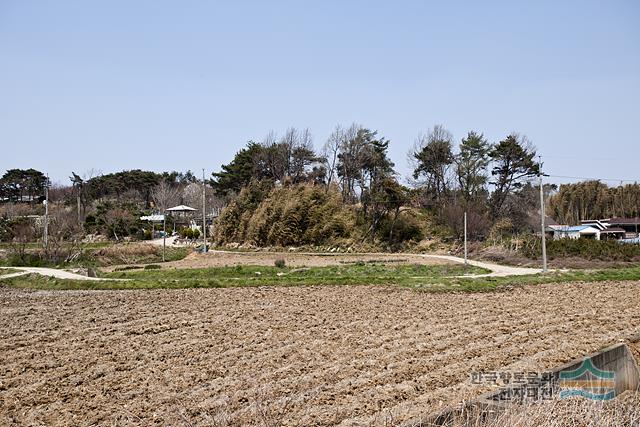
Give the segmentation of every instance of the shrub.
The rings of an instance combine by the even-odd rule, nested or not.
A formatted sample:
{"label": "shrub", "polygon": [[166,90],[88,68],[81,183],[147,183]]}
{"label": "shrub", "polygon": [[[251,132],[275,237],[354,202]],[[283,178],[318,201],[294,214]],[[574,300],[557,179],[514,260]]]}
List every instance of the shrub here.
{"label": "shrub", "polygon": [[141,213],[132,203],[122,203],[106,202],[99,204],[96,208],[96,213],[87,215],[85,222],[85,229],[89,232],[99,232],[110,237],[114,237],[117,241],[126,236],[134,236],[139,233],[142,227],[142,223],[139,218]]}
{"label": "shrub", "polygon": [[343,203],[341,195],[337,189],[329,189],[311,184],[277,188],[267,192],[256,182],[243,189],[238,198],[228,205],[217,220],[214,235],[215,240],[221,243],[245,242],[260,246],[293,246],[321,244],[340,238],[352,238],[355,231],[355,212]]}
{"label": "shrub", "polygon": [[275,267],[280,268],[284,268],[286,264],[284,258],[279,258],[274,261],[274,263]]}
{"label": "shrub", "polygon": [[179,233],[182,238],[191,239],[195,238],[194,237],[194,230],[188,227],[185,227],[181,229]]}
{"label": "shrub", "polygon": [[156,264],[148,264],[150,265],[145,265],[144,270],[154,270],[161,269],[161,266]]}
{"label": "shrub", "polygon": [[[632,261],[640,256],[640,245],[630,244],[621,244],[616,241],[611,240],[607,241],[602,241],[580,238],[582,239],[564,239],[547,241],[547,252],[549,259],[572,257],[578,257],[590,260],[619,261]],[[531,236],[524,241],[520,251],[526,256],[530,258],[539,258],[541,255],[541,239]]]}
{"label": "shrub", "polygon": [[37,253],[25,253],[21,254],[15,253],[11,253],[7,258],[6,262],[8,266],[19,267],[46,267],[52,264],[48,262],[42,257],[40,252]]}
{"label": "shrub", "polygon": [[384,221],[381,226],[379,232],[380,239],[391,245],[396,245],[403,242],[412,241],[416,242],[422,240],[424,237],[424,233],[423,228],[419,220],[410,212],[403,212],[397,217],[395,221],[392,219]]}
{"label": "shrub", "polygon": [[200,230],[196,229],[192,229],[192,238],[195,239],[199,238],[200,234]]}

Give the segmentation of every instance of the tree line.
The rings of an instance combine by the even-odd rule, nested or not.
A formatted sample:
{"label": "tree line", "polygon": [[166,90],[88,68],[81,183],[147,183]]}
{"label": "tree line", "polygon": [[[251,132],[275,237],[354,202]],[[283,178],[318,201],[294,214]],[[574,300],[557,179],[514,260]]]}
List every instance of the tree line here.
{"label": "tree line", "polygon": [[[179,204],[199,204],[202,196],[202,185],[191,171],[158,173],[150,171],[132,170],[106,174],[99,174],[91,171],[81,175],[73,171],[69,179],[70,185],[58,184],[50,185],[47,178],[42,172],[32,169],[12,169],[5,172],[0,179],[0,200],[6,203],[0,214],[4,232],[0,234],[0,239],[5,240],[11,237],[10,229],[14,228],[24,235],[38,236],[38,231],[34,229],[27,233],[29,227],[20,217],[27,215],[43,215],[44,186],[49,186],[50,214],[50,234],[59,228],[64,229],[64,239],[73,238],[83,233],[98,233],[117,238],[132,236],[143,237],[144,225],[139,219],[141,215],[151,212],[162,212],[169,207]],[[215,206],[211,189],[206,195],[210,206]],[[63,223],[64,227],[56,227]]]}
{"label": "tree line", "polygon": [[293,185],[303,183],[338,189],[345,204],[357,205],[362,216],[367,222],[367,234],[376,234],[382,219],[398,216],[403,206],[414,206],[431,210],[444,226],[460,222],[463,210],[468,212],[476,234],[480,237],[486,233],[491,221],[501,218],[512,218],[514,230],[528,227],[527,217],[535,205],[535,194],[527,182],[540,173],[540,166],[536,159],[536,150],[526,137],[516,134],[507,135],[504,139],[492,144],[479,132],[471,131],[456,145],[452,134],[439,124],[418,137],[408,156],[414,173],[409,187],[401,184],[388,153],[389,141],[374,130],[354,124],[347,127],[337,125],[319,152],[314,151],[309,131],[290,128],[278,139],[271,132],[260,142],[251,141],[237,153],[231,162],[222,166],[221,171],[213,173],[211,185],[218,194],[231,199],[253,181],[266,182],[272,185]]}
{"label": "tree line", "polygon": [[578,224],[581,220],[594,219],[599,219],[615,217],[631,217],[636,218],[640,216],[640,184],[635,183],[611,187],[602,182],[593,180],[576,183],[561,185],[558,192],[550,197],[549,202],[550,214],[559,222],[566,224]]}
{"label": "tree line", "polygon": [[[262,217],[273,218],[268,206],[260,206],[267,199],[276,205],[275,197],[291,197],[296,194],[309,198],[303,205],[310,209],[313,203],[330,200],[334,206],[337,200],[355,214],[353,224],[360,229],[362,239],[396,242],[399,236],[410,236],[415,224],[407,224],[407,210],[417,209],[427,213],[436,223],[461,234],[463,212],[467,212],[471,237],[482,239],[488,235],[492,226],[499,223],[511,233],[537,229],[538,193],[533,179],[542,173],[535,147],[525,136],[512,132],[496,142],[489,141],[480,131],[470,131],[457,142],[445,127],[437,125],[417,137],[408,154],[412,174],[403,184],[388,153],[390,141],[377,131],[357,124],[336,126],[319,150],[315,148],[310,129],[288,128],[281,137],[271,131],[260,141],[249,141],[233,158],[207,179],[208,204],[231,205],[242,195],[244,202],[234,204],[245,210],[233,214],[247,218],[260,209]],[[128,170],[109,174],[71,173],[69,185],[52,189],[52,197],[73,208],[85,229],[125,235],[141,226],[136,218],[141,212],[163,211],[174,204],[200,204],[201,182],[192,172],[157,172],[138,170]],[[638,216],[640,193],[639,184],[611,187],[597,181],[588,181],[583,183],[562,185],[559,190],[553,185],[545,185],[550,216],[560,222],[572,224],[584,219],[617,216]],[[0,177],[0,200],[7,202],[30,201],[33,205],[43,197],[47,178],[42,172],[32,169],[10,169]],[[317,188],[312,190],[272,193],[272,190],[300,187]],[[348,221],[336,222],[335,230],[346,230]],[[294,233],[289,225],[288,232],[279,234],[290,236]],[[314,230],[321,230],[324,225],[318,224]],[[320,196],[319,190],[331,195]]]}

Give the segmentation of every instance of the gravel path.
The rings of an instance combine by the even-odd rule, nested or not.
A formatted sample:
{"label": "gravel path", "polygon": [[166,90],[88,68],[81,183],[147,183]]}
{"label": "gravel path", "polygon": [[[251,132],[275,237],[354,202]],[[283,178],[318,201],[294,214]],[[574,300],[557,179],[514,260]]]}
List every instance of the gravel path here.
{"label": "gravel path", "polygon": [[[212,251],[207,254],[192,253],[186,260],[177,261],[165,264],[166,267],[175,268],[204,268],[230,264],[261,265],[272,265],[276,258],[285,258],[289,266],[316,265],[320,266],[333,265],[346,262],[354,262],[363,258],[372,261],[387,263],[400,261],[406,263],[420,263],[420,260],[428,260],[428,264],[452,262],[457,263],[464,263],[464,259],[459,257],[443,255],[400,254],[371,253],[363,254],[278,253],[258,252],[252,253],[225,251]],[[490,273],[464,276],[469,278],[513,276],[537,274],[542,271],[538,269],[505,266],[484,262],[470,260],[468,264],[490,270]],[[10,267],[20,272],[2,275],[1,278],[11,278],[33,273],[62,279],[79,280],[110,280],[86,276],[59,269],[36,267]],[[215,258],[225,258],[223,261]],[[113,266],[106,270],[113,270]]]}
{"label": "gravel path", "polygon": [[[103,280],[111,280],[87,276],[59,269],[39,267],[10,267],[11,269],[20,270],[19,272],[2,275],[0,278],[5,279],[30,274],[38,274],[44,276],[53,277],[61,279],[80,280],[98,281]],[[1,269],[6,267],[0,267]]]}
{"label": "gravel path", "polygon": [[[542,272],[542,269],[506,266],[492,263],[470,260],[468,260],[469,265],[484,268],[490,270],[491,272],[487,274],[472,275],[464,276],[467,277],[497,277],[516,276],[538,274]],[[464,259],[459,257],[443,255],[422,255],[428,259],[436,259],[459,263],[464,263]]]}

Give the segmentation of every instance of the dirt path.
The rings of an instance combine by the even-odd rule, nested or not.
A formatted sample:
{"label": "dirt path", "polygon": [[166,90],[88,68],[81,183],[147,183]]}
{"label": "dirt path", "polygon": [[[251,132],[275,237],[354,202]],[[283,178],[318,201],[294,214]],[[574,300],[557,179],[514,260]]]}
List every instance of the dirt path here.
{"label": "dirt path", "polygon": [[[484,268],[490,270],[491,272],[487,274],[473,275],[469,275],[464,277],[495,277],[516,276],[538,274],[542,272],[542,269],[506,266],[480,261],[468,260],[468,263],[473,266]],[[422,255],[428,259],[438,259],[458,263],[464,263],[464,259],[459,257],[444,255]]]}
{"label": "dirt path", "polygon": [[324,426],[390,426],[487,390],[470,382],[471,372],[510,370],[516,372],[547,369],[640,332],[640,282],[610,282],[606,283],[572,283],[517,287],[509,291],[473,294],[433,294],[392,287],[286,287],[120,291],[24,291],[0,287],[0,391],[0,425],[223,426],[307,425]]}
{"label": "dirt path", "polygon": [[[195,252],[182,260],[163,264],[167,268],[203,268],[242,265],[263,265],[272,266],[277,259],[281,258],[285,260],[286,265],[296,267],[320,267],[359,262],[374,262],[386,264],[433,264],[464,263],[464,259],[459,257],[447,255],[436,255],[405,253],[324,253],[302,252],[244,252],[212,250],[205,254]],[[468,264],[490,270],[490,274],[470,275],[464,277],[496,277],[528,275],[541,273],[540,269],[506,266],[485,262],[470,260]]]}
{"label": "dirt path", "polygon": [[[164,243],[167,247],[177,247],[179,246],[174,244],[177,238],[177,236],[170,236],[166,238],[166,243],[163,238],[156,239],[145,241],[145,243],[152,244],[150,245],[162,247]],[[183,246],[189,246],[187,245],[180,245]]]}
{"label": "dirt path", "polygon": [[[9,267],[12,269],[21,271],[15,273],[11,273],[0,276],[0,279],[5,279],[30,274],[38,274],[43,276],[59,278],[59,279],[82,280],[112,280],[86,276],[59,269],[38,267]],[[0,267],[1,269],[6,267]]]}

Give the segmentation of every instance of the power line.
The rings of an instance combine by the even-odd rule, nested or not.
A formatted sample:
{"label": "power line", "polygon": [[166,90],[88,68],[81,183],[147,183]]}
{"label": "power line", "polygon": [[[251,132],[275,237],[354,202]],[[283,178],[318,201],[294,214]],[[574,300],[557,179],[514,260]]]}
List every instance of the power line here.
{"label": "power line", "polygon": [[552,159],[562,159],[577,160],[600,161],[619,161],[619,159],[603,157],[597,157],[599,158],[594,157],[576,156],[569,156],[547,155],[540,155],[543,159],[547,158]]}
{"label": "power line", "polygon": [[556,175],[548,174],[550,175],[545,175],[549,177],[568,179],[587,180],[597,181],[601,181],[620,182],[620,183],[625,182],[636,183],[640,180],[621,179],[617,178],[606,178],[584,177],[570,176],[560,175]]}

